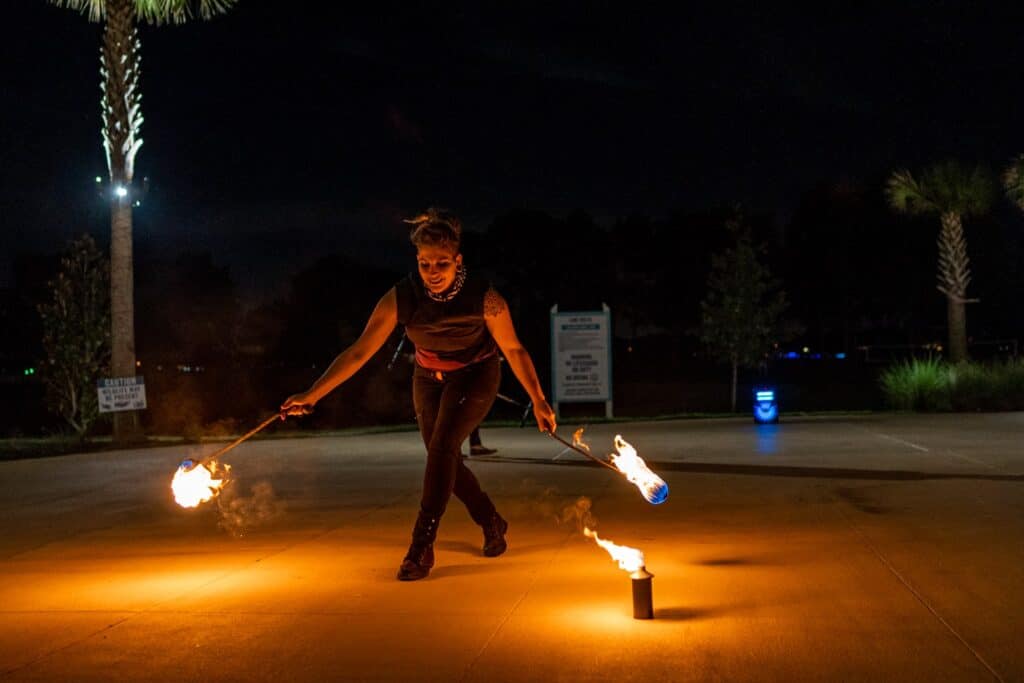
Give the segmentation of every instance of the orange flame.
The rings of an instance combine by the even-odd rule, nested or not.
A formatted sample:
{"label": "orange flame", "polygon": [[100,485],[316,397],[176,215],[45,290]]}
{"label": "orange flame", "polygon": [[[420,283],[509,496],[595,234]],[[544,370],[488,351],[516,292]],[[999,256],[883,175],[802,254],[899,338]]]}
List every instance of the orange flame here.
{"label": "orange flame", "polygon": [[[647,466],[643,459],[638,456],[634,447],[623,439],[620,435],[616,435],[614,442],[618,454],[610,454],[609,458],[612,465],[632,483],[636,486],[647,501],[653,504],[660,504],[667,499],[669,491],[667,484]],[[576,430],[573,436],[573,444],[590,452],[590,447],[581,440],[584,427]]]}
{"label": "orange flame", "polygon": [[618,453],[609,455],[612,464],[625,475],[628,480],[636,486],[647,501],[656,504],[664,502],[668,495],[668,486],[660,477],[650,470],[642,458],[640,458],[632,445],[622,439],[620,435],[615,435],[615,447]]}
{"label": "orange flame", "polygon": [[620,569],[629,572],[635,572],[644,567],[645,561],[643,552],[638,549],[626,546],[621,546],[607,540],[601,539],[595,531],[585,527],[583,533],[589,538],[593,538],[597,544],[604,548],[618,564]]}
{"label": "orange flame", "polygon": [[217,474],[218,464],[214,461],[208,465],[199,464],[193,467],[190,462],[182,463],[174,475],[171,485],[175,500],[182,507],[193,508],[204,502],[208,501],[218,494],[227,481],[226,474],[230,468],[226,465],[222,467],[224,474],[216,480],[213,475]]}

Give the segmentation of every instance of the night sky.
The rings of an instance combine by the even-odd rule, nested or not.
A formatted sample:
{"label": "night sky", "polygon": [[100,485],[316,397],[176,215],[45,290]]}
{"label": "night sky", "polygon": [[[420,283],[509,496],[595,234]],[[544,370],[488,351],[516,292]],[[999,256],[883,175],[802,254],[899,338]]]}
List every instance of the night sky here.
{"label": "night sky", "polygon": [[[637,3],[523,4],[501,9],[472,4],[269,2],[242,0],[233,11],[210,22],[142,29],[144,144],[137,160],[137,176],[151,179],[150,193],[135,214],[135,240],[140,254],[210,249],[248,295],[272,293],[320,253],[339,251],[397,269],[412,262],[400,217],[435,203],[462,213],[470,230],[484,228],[500,212],[520,207],[560,213],[582,207],[603,224],[634,212],[651,216],[738,202],[785,219],[812,186],[849,180],[878,183],[891,169],[954,157],[1000,167],[1024,149],[1021,18],[969,3],[888,3],[877,12],[821,6],[811,12],[776,8],[648,9]],[[108,234],[108,215],[92,179],[106,172],[100,141],[98,52],[101,28],[74,12],[36,0],[21,0],[4,9],[0,206],[5,244],[0,262],[0,288],[13,286],[13,262],[20,252],[55,251],[74,233]]]}

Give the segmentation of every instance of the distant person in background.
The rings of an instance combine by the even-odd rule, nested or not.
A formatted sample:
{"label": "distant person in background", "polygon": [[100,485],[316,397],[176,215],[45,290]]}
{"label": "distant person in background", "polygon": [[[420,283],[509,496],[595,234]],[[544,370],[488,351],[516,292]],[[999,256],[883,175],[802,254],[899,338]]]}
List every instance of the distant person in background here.
{"label": "distant person in background", "polygon": [[491,557],[505,553],[507,525],[462,458],[461,445],[486,416],[496,397],[500,380],[499,349],[533,402],[533,412],[541,431],[554,432],[557,426],[554,412],[546,400],[531,359],[516,335],[507,304],[485,279],[468,275],[460,250],[461,224],[455,217],[434,208],[408,222],[414,225],[410,238],[417,250],[418,272],[402,279],[379,300],[359,338],[339,355],[307,391],[286,398],[280,409],[290,414],[307,414],[318,401],[348,379],[378,351],[399,323],[404,324],[407,336],[416,348],[416,365],[413,375],[413,398],[418,424],[427,452],[422,498],[409,549],[396,577],[404,581],[426,578],[434,563],[433,542],[452,492],[466,505],[473,520],[482,527],[484,536],[483,555]]}
{"label": "distant person in background", "polygon": [[478,425],[471,433],[469,437],[470,445],[470,455],[473,456],[489,455],[497,452],[497,449],[493,448],[489,448],[483,445],[481,440],[479,427]]}

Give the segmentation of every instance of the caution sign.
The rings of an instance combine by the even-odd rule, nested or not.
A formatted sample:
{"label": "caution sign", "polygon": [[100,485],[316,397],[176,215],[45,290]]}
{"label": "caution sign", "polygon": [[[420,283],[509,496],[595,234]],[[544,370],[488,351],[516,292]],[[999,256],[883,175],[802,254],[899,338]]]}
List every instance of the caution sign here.
{"label": "caution sign", "polygon": [[603,311],[591,312],[558,312],[552,309],[552,360],[554,401],[559,402],[609,402],[612,396],[611,377],[611,347],[610,312],[607,308]]}
{"label": "caution sign", "polygon": [[97,380],[97,386],[99,409],[100,413],[134,410],[141,410],[147,408],[144,379],[141,375],[136,377],[110,378]]}

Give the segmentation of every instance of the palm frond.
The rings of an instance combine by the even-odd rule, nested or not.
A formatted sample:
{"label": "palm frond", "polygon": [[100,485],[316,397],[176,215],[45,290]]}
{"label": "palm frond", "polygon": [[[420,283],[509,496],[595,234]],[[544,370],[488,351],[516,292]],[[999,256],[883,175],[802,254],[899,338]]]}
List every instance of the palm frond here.
{"label": "palm frond", "polygon": [[[206,21],[216,15],[226,13],[238,0],[135,0],[140,16],[150,23],[157,24],[170,23],[181,24],[197,16]],[[146,6],[144,11],[142,5]]]}
{"label": "palm frond", "polygon": [[[209,19],[216,15],[226,13],[238,0],[127,0],[134,8],[136,16],[141,20],[151,24],[160,25],[168,23],[181,24],[197,16],[203,19]],[[77,10],[87,15],[91,21],[98,22],[105,18],[108,0],[48,0],[54,5]]]}
{"label": "palm frond", "polygon": [[929,193],[933,196],[939,210],[943,212],[954,212],[962,215],[979,214],[988,211],[994,201],[995,185],[988,171],[980,166],[968,167],[954,161],[948,161],[930,166],[922,175],[922,184],[928,188]]}
{"label": "palm frond", "polygon": [[105,0],[50,0],[51,4],[60,7],[64,7],[75,10],[87,15],[90,21],[99,22],[103,17],[105,10]]}
{"label": "palm frond", "polygon": [[1024,153],[1017,156],[1005,170],[1002,177],[1003,184],[1007,198],[1024,211]]}
{"label": "palm frond", "polygon": [[898,170],[891,175],[886,186],[886,192],[890,205],[897,211],[914,214],[925,213],[944,213],[951,212],[961,215],[985,213],[992,205],[995,193],[995,185],[988,171],[980,166],[970,167],[951,161],[936,164],[927,168],[916,179],[908,170]]}
{"label": "palm frond", "polygon": [[926,193],[926,189],[912,175],[909,170],[900,169],[893,172],[887,181],[885,190],[886,196],[891,207],[898,212],[911,214],[930,213],[939,210],[932,198]]}

